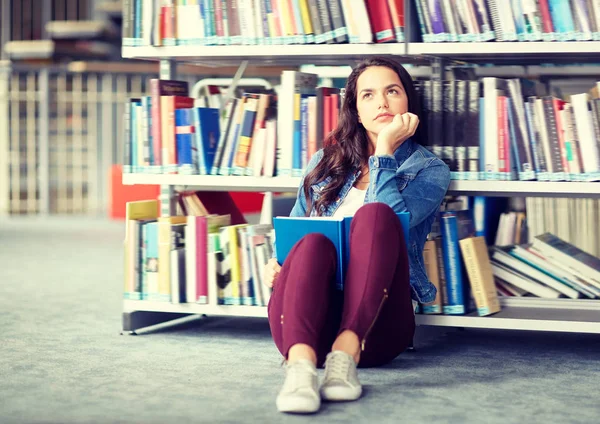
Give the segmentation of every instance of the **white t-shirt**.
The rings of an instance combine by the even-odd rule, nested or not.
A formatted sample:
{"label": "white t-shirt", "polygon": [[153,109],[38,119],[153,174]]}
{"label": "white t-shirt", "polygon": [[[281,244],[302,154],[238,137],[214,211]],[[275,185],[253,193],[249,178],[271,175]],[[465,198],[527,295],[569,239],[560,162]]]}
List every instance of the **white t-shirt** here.
{"label": "white t-shirt", "polygon": [[354,187],[353,186],[333,215],[334,218],[338,218],[350,216],[353,216],[364,203],[366,192],[366,190],[360,190]]}

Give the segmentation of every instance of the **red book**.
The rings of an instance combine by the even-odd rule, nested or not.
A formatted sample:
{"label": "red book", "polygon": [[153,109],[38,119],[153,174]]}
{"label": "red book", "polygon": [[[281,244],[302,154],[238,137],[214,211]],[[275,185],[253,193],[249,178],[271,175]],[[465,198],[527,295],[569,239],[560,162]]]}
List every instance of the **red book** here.
{"label": "red book", "polygon": [[397,31],[403,31],[404,27],[404,0],[387,0],[390,12],[391,19],[393,24]]}
{"label": "red book", "polygon": [[561,160],[563,167],[564,172],[567,173],[569,172],[569,168],[567,156],[567,149],[565,141],[564,126],[563,120],[560,112],[564,109],[565,101],[555,98],[552,101],[556,124],[561,155]]}
{"label": "red book", "polygon": [[506,96],[498,96],[497,100],[498,138],[498,159],[499,163],[498,170],[501,174],[505,174],[510,171],[509,160],[509,154],[510,150],[507,149],[509,138],[509,134],[507,130]]}
{"label": "red book", "polygon": [[538,0],[542,22],[542,28],[544,33],[552,33],[554,32],[552,20],[551,15],[549,9],[548,0]]}
{"label": "red book", "polygon": [[162,146],[163,173],[177,173],[177,151],[176,146],[175,109],[188,109],[194,107],[194,98],[183,96],[160,96],[160,102],[161,106]]}
{"label": "red book", "polygon": [[150,82],[151,106],[151,112],[152,126],[151,128],[153,140],[154,166],[160,166],[163,164],[162,155],[162,147],[161,106],[161,96],[178,95],[187,96],[189,88],[187,82],[183,81],[169,80],[151,79]]}
{"label": "red book", "polygon": [[392,42],[396,40],[392,19],[387,1],[377,0],[366,0],[367,9],[372,28],[377,43]]}

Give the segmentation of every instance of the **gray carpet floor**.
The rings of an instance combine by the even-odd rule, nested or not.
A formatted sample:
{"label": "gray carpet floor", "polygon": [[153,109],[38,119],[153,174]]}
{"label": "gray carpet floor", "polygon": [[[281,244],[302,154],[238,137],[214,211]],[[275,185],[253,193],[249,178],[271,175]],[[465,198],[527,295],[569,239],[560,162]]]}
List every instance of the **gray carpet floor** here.
{"label": "gray carpet floor", "polygon": [[30,219],[0,220],[0,423],[159,423],[316,422],[339,423],[369,422],[386,423],[599,423],[600,414],[599,396],[600,336],[569,334],[418,328],[415,352],[402,354],[388,366],[359,372],[366,392],[358,402],[346,404],[324,404],[319,414],[311,417],[281,415],[276,410],[274,400],[284,375],[280,357],[271,340],[265,319],[211,318],[196,320],[176,327],[160,328],[136,336],[120,335],[121,309],[123,223],[76,218]]}

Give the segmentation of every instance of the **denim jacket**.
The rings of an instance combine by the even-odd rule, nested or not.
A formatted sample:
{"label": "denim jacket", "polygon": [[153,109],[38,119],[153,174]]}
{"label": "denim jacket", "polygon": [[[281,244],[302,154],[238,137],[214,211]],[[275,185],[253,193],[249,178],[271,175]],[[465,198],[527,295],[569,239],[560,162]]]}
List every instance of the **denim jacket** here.
{"label": "denim jacket", "polygon": [[[428,279],[425,270],[422,251],[436,214],[449,186],[450,174],[448,166],[425,148],[408,139],[394,152],[394,156],[389,155],[373,156],[369,157],[370,182],[365,195],[365,203],[382,202],[390,206],[396,213],[405,212],[410,213],[409,226],[409,258],[411,291],[413,299],[425,304],[435,300],[436,288]],[[360,170],[356,169],[349,173],[346,182],[340,191],[338,198],[324,210],[322,216],[332,216],[344,199],[360,175]],[[307,207],[303,188],[304,176],[293,208],[289,216],[305,216]],[[331,176],[311,187],[312,200],[316,201],[322,189],[331,181]],[[314,154],[305,171],[305,175],[314,169],[323,156],[324,151],[320,150]],[[316,216],[316,211],[312,210],[311,216]]]}

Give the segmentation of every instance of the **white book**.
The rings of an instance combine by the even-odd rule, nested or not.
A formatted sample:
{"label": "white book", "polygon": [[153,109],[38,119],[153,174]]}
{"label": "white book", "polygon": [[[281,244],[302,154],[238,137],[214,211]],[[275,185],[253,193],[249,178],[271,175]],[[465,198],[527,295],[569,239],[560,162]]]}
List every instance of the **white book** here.
{"label": "white book", "polygon": [[153,31],[157,31],[158,29],[153,28],[154,7],[155,3],[153,0],[143,0],[142,15],[142,45],[147,46],[151,46],[153,41]]}
{"label": "white book", "polygon": [[575,120],[576,129],[579,139],[579,145],[581,153],[583,171],[587,173],[596,173],[600,172],[600,160],[597,143],[594,132],[591,113],[588,106],[588,95],[585,93],[579,94],[571,95],[571,102],[573,109]]}
{"label": "white book", "polygon": [[600,296],[600,291],[586,281],[577,277],[561,266],[561,264],[556,262],[552,264],[545,258],[543,254],[539,253],[533,249],[529,250],[521,246],[515,246],[511,253],[520,259],[537,267],[551,274],[555,278],[560,280],[570,285],[570,287],[575,289],[587,297],[592,298]]}
{"label": "white book", "polygon": [[569,287],[557,280],[529,265],[523,262],[500,250],[494,249],[491,258],[534,280],[544,284],[549,287],[561,293],[570,298],[575,299],[579,298],[579,292]]}
{"label": "white book", "polygon": [[356,23],[358,28],[359,38],[359,43],[373,43],[373,34],[369,17],[365,2],[365,0],[353,0],[352,8],[353,18]]}
{"label": "white book", "polygon": [[484,158],[486,179],[491,179],[495,180],[499,179],[498,139],[498,99],[498,89],[497,91],[498,78],[492,77],[483,77],[484,112],[485,117],[484,124],[484,133],[485,141]]}
{"label": "white book", "polygon": [[[600,288],[600,268],[595,268],[591,263],[585,263],[576,259],[566,252],[556,247],[556,245],[563,245],[567,248],[571,246],[575,249],[579,249],[567,243],[559,243],[563,240],[556,240],[557,238],[552,236],[549,234],[544,234],[534,238],[532,246],[535,249],[541,252],[547,257],[561,263],[569,269],[574,274],[586,279],[593,284]],[[555,245],[552,245],[545,241],[546,239],[550,239]],[[600,262],[600,259],[596,258],[596,262]]]}
{"label": "white book", "polygon": [[527,292],[526,291],[519,288],[496,277],[494,280],[496,285],[501,287],[503,288],[514,296],[517,297],[521,297],[527,294]]}
{"label": "white book", "polygon": [[347,29],[350,43],[356,43],[360,42],[360,34],[358,26],[355,19],[353,15],[353,9],[351,3],[352,0],[341,0],[341,3],[344,21]]}
{"label": "white book", "polygon": [[512,271],[495,261],[492,261],[492,268],[494,276],[499,278],[530,293],[542,298],[556,298],[560,297],[560,293],[552,288],[543,285],[519,274]]}
{"label": "white book", "polygon": [[277,137],[277,121],[272,119],[266,121],[266,146],[264,151],[265,153],[262,171],[262,176],[272,177],[274,176],[275,160],[278,142]]}
{"label": "white book", "polygon": [[196,216],[188,216],[187,224],[184,230],[186,247],[185,248],[185,265],[186,283],[185,298],[188,303],[196,302],[197,298],[197,267],[196,226]]}
{"label": "white book", "polygon": [[260,176],[262,171],[263,166],[265,157],[265,153],[267,132],[267,128],[260,128],[256,134],[256,138],[253,140],[251,149],[252,149],[250,166],[252,170],[252,175],[256,176]]}
{"label": "white book", "polygon": [[267,306],[264,301],[261,287],[263,284],[258,268],[256,249],[252,242],[253,235],[247,234],[247,242],[249,246],[250,260],[250,264],[252,276],[253,288],[255,299],[256,305],[263,306]]}

